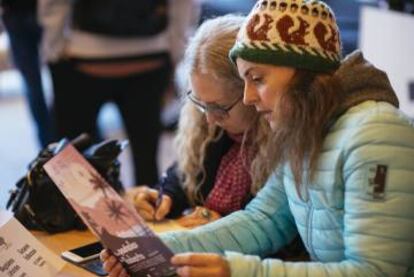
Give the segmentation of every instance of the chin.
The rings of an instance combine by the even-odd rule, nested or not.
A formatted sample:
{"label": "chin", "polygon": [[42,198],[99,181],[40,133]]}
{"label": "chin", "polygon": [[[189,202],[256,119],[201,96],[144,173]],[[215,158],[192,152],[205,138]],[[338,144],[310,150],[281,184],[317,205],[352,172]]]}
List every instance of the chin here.
{"label": "chin", "polygon": [[225,130],[226,132],[231,135],[237,135],[241,133],[242,132],[238,132],[234,130],[226,129]]}
{"label": "chin", "polygon": [[269,124],[272,131],[276,131],[277,127],[276,128],[276,123],[272,121],[269,121]]}
{"label": "chin", "polygon": [[239,135],[243,134],[244,131],[242,130],[226,129],[224,129],[228,134],[233,135]]}

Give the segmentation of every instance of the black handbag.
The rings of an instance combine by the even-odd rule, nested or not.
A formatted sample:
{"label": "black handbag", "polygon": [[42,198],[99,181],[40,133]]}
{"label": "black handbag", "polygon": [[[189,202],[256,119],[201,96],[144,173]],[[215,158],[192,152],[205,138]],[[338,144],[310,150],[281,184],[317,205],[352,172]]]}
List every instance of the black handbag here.
{"label": "black handbag", "polygon": [[[49,145],[39,153],[37,157],[29,164],[27,174],[18,181],[15,188],[11,190],[9,199],[5,208],[11,210],[16,218],[27,228],[31,230],[41,230],[50,233],[56,233],[75,229],[82,230],[86,229],[86,227],[60,191],[43,169],[43,165],[53,157],[59,150],[66,140],[65,139],[58,143],[54,143]],[[92,144],[89,135],[82,134],[71,142],[74,147],[83,154],[83,155],[117,192],[122,192],[123,188],[120,178],[120,163],[117,158],[127,144],[128,141],[108,140],[98,144]]]}

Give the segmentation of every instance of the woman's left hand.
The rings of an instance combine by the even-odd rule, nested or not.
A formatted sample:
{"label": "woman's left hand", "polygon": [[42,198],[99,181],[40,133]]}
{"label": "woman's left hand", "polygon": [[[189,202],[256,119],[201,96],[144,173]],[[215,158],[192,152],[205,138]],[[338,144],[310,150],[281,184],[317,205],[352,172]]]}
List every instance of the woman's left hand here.
{"label": "woman's left hand", "polygon": [[207,253],[185,253],[181,254],[176,254],[171,260],[173,265],[177,266],[177,274],[182,277],[230,277],[231,275],[230,267],[226,259],[221,256],[217,254]]}
{"label": "woman's left hand", "polygon": [[182,226],[188,228],[192,228],[206,224],[221,218],[220,214],[216,212],[205,207],[197,206],[192,211],[192,212],[177,219],[177,223]]}

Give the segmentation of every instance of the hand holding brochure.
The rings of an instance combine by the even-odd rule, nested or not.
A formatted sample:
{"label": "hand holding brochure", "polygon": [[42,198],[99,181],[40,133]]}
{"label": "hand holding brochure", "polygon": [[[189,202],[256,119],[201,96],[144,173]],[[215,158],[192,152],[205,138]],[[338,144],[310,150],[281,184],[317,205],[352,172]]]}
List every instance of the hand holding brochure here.
{"label": "hand holding brochure", "polygon": [[89,228],[101,241],[104,246],[111,250],[132,276],[158,277],[165,276],[175,276],[175,269],[169,262],[173,254],[161,240],[153,233],[134,209],[128,205],[83,157],[70,143],[58,154],[47,163],[44,167],[49,176],[59,188],[78,214]]}

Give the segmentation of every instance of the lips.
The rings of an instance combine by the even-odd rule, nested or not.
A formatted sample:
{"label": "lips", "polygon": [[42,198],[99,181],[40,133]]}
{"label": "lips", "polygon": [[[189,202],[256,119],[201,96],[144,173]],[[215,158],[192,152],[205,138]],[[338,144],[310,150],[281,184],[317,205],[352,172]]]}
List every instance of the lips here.
{"label": "lips", "polygon": [[269,122],[270,122],[272,118],[271,113],[272,112],[267,112],[269,113],[266,113],[263,115],[265,119]]}
{"label": "lips", "polygon": [[270,122],[270,121],[272,117],[272,111],[260,110],[257,111],[266,119],[266,120]]}

